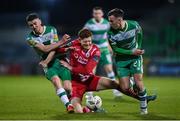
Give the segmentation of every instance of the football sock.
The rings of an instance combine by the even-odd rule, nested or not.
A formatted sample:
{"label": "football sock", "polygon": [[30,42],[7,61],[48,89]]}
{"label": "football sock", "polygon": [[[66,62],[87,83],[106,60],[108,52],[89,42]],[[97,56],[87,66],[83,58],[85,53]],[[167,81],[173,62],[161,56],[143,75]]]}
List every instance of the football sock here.
{"label": "football sock", "polygon": [[65,88],[60,88],[57,90],[57,94],[60,98],[60,99],[66,107],[70,104],[70,103],[65,90],[63,89]]}
{"label": "football sock", "polygon": [[86,93],[87,97],[92,97],[93,96],[93,92],[88,92]]}
{"label": "football sock", "polygon": [[140,100],[140,107],[141,111],[145,112],[146,110],[147,112],[147,97],[146,99],[147,95],[146,89],[142,90],[144,91],[139,91],[138,95]]}
{"label": "football sock", "polygon": [[113,79],[111,80],[115,80],[115,75],[113,71],[109,73],[107,73],[108,78]]}

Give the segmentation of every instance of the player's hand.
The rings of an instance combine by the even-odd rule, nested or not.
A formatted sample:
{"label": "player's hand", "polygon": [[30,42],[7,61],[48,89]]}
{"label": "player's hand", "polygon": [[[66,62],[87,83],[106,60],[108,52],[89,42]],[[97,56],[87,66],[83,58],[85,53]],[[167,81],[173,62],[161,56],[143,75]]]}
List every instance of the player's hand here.
{"label": "player's hand", "polygon": [[140,56],[138,55],[143,55],[145,51],[140,49],[137,49],[133,50],[133,55]]}
{"label": "player's hand", "polygon": [[68,34],[65,34],[64,36],[63,34],[62,41],[65,42],[71,39],[69,35]]}
{"label": "player's hand", "polygon": [[77,48],[75,47],[68,47],[68,50],[77,50]]}
{"label": "player's hand", "polygon": [[69,69],[70,70],[72,70],[72,68],[66,61],[60,60],[60,64]]}
{"label": "player's hand", "polygon": [[46,68],[47,68],[47,64],[43,61],[40,61],[39,64],[41,67]]}

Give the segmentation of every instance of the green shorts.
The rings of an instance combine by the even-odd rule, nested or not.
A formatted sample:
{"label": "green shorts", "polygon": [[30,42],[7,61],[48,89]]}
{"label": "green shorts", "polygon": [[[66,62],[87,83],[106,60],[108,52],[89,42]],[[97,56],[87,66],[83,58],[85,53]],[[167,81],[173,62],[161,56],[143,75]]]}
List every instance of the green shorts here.
{"label": "green shorts", "polygon": [[102,48],[101,50],[100,48],[101,54],[100,60],[98,65],[102,66],[110,64],[112,64],[112,58],[110,52],[108,48]]}
{"label": "green shorts", "polygon": [[133,59],[125,61],[117,61],[116,64],[117,73],[119,78],[130,76],[136,74],[144,73],[143,72],[143,61],[142,57],[140,57],[136,59]]}
{"label": "green shorts", "polygon": [[71,80],[71,74],[70,70],[60,64],[59,59],[55,59],[55,60],[50,67],[49,67],[45,70],[44,70],[46,78],[49,80],[52,80],[50,79],[54,76],[58,76],[62,81],[68,80]]}

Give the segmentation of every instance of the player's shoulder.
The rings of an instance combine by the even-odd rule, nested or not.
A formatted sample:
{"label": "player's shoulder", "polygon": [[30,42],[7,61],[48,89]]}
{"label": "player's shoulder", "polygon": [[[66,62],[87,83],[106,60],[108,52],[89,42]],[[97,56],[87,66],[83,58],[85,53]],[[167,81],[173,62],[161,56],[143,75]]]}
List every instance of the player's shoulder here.
{"label": "player's shoulder", "polygon": [[88,24],[94,24],[93,19],[92,17],[91,19],[90,19],[85,23]]}
{"label": "player's shoulder", "polygon": [[137,21],[133,20],[126,20],[126,22],[130,25],[139,26],[139,23]]}
{"label": "player's shoulder", "polygon": [[47,25],[46,26],[45,25],[46,29],[51,30],[55,30],[57,29],[53,26]]}
{"label": "player's shoulder", "polygon": [[92,47],[98,49],[99,49],[97,45],[96,44],[92,44]]}
{"label": "player's shoulder", "polygon": [[91,52],[91,56],[95,56],[93,55],[100,56],[101,54],[101,52],[98,46],[94,44],[93,44]]}
{"label": "player's shoulder", "polygon": [[80,46],[80,44],[79,39],[74,39],[76,40],[72,40],[71,44],[72,42],[72,46]]}
{"label": "player's shoulder", "polygon": [[32,39],[32,38],[36,36],[35,35],[32,30],[26,37],[27,42],[28,41]]}
{"label": "player's shoulder", "polygon": [[100,53],[100,50],[98,46],[94,44],[93,43],[92,50],[93,53],[92,54]]}

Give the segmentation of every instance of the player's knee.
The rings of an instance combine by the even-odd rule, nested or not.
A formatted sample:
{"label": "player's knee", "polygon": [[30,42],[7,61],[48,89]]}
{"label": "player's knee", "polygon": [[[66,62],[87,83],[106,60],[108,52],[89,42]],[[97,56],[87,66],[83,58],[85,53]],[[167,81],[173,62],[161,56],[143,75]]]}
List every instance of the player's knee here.
{"label": "player's knee", "polygon": [[123,92],[127,92],[127,91],[129,88],[129,86],[124,85],[120,85],[121,91]]}
{"label": "player's knee", "polygon": [[64,86],[63,84],[64,89],[71,92],[72,88],[71,83],[70,81],[64,81]]}
{"label": "player's knee", "polygon": [[142,75],[140,74],[135,74],[134,77],[135,82],[143,81],[142,80]]}
{"label": "player's knee", "polygon": [[111,85],[113,89],[118,89],[119,87],[119,83],[116,81],[110,81],[110,85]]}
{"label": "player's knee", "polygon": [[52,76],[51,80],[53,84],[57,89],[62,88],[62,85],[60,80],[59,77],[55,77],[57,76],[53,77]]}
{"label": "player's knee", "polygon": [[110,73],[113,72],[113,69],[111,64],[109,64],[104,67],[104,68],[106,72],[106,73]]}

